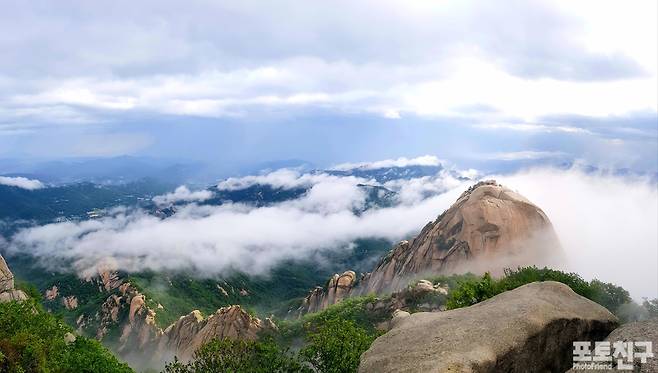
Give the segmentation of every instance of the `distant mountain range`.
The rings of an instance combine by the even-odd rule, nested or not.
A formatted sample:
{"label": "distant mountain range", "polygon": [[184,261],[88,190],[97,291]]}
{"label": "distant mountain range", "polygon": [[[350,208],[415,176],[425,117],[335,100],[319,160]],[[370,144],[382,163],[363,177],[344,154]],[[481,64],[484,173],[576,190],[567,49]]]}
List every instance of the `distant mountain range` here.
{"label": "distant mountain range", "polygon": [[[57,220],[82,220],[99,216],[98,211],[115,206],[126,206],[139,207],[169,216],[175,210],[167,210],[153,204],[152,198],[176,187],[172,180],[178,180],[182,173],[176,173],[172,170],[182,170],[184,166],[157,169],[156,163],[143,162],[126,169],[121,168],[124,163],[130,163],[132,158],[127,157],[103,161],[93,161],[71,164],[55,162],[52,169],[42,168],[35,169],[33,174],[4,174],[8,176],[17,176],[32,177],[45,181],[59,181],[46,188],[30,190],[0,184],[0,220],[25,220],[40,224],[51,222]],[[200,203],[210,205],[219,205],[227,202],[242,203],[258,207],[296,199],[308,191],[311,186],[302,186],[289,188],[277,187],[265,183],[249,185],[238,189],[220,189],[216,184],[205,188],[213,193],[213,197]],[[388,181],[436,175],[444,167],[440,166],[427,166],[387,167],[374,169],[358,168],[347,170],[317,170],[308,172],[318,174],[325,174],[342,177],[351,176],[383,183]],[[367,194],[366,204],[363,211],[374,207],[386,207],[394,204],[395,192],[380,185],[358,184]],[[161,176],[136,178],[144,174],[144,170],[150,167],[152,175]],[[174,172],[170,180],[164,180],[169,171]],[[66,172],[70,168],[75,169],[75,173]],[[291,161],[283,164],[299,164]],[[109,178],[120,174],[119,178]],[[0,235],[4,231],[0,227]]]}

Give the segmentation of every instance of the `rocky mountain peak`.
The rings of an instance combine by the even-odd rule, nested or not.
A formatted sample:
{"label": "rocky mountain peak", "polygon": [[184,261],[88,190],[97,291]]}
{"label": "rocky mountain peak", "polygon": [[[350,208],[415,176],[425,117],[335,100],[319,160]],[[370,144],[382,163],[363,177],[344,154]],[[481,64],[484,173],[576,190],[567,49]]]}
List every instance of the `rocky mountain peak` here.
{"label": "rocky mountain peak", "polygon": [[366,292],[381,292],[388,289],[396,290],[408,282],[409,278],[426,273],[439,274],[470,271],[477,272],[499,272],[506,267],[515,267],[519,265],[541,265],[550,263],[562,256],[562,250],[551,223],[545,213],[537,206],[521,195],[497,183],[493,180],[478,182],[464,192],[450,208],[443,213],[433,222],[428,223],[412,241],[403,241],[394,247],[392,251],[381,260],[371,274],[365,277],[363,286]]}
{"label": "rocky mountain peak", "polygon": [[505,268],[527,265],[548,265],[559,261],[564,254],[549,219],[540,208],[518,193],[491,180],[479,182],[463,192],[453,205],[431,222],[426,225],[414,239],[399,242],[380,260],[371,273],[366,274],[358,281],[344,281],[346,286],[338,286],[341,276],[336,274],[328,283],[326,288],[316,288],[307,297],[302,308],[313,312],[324,308],[352,294],[362,294],[392,292],[403,288],[412,280],[426,275],[447,274],[461,272],[501,272]]}
{"label": "rocky mountain peak", "polygon": [[226,338],[250,340],[255,340],[260,332],[266,329],[275,327],[271,321],[265,322],[251,315],[238,305],[219,308],[214,314],[205,319],[198,310],[193,311],[187,315],[183,316],[176,322],[168,327],[160,338],[158,346],[158,354],[161,356],[174,355],[183,360],[188,360],[199,347],[215,338],[221,339]]}

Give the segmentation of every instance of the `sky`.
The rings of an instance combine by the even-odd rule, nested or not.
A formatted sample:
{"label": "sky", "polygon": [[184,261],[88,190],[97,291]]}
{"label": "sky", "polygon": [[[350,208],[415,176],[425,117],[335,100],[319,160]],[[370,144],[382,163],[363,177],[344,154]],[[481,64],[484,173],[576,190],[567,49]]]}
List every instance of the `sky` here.
{"label": "sky", "polygon": [[577,160],[590,164],[655,172],[658,167],[658,77],[658,8],[655,0],[603,1],[334,1],[330,2],[252,1],[116,1],[108,3],[81,1],[8,1],[1,3],[0,30],[0,158],[17,159],[136,156],[178,158],[211,163],[222,169],[275,160],[300,159],[320,166],[432,154],[467,167],[488,161],[549,160]]}

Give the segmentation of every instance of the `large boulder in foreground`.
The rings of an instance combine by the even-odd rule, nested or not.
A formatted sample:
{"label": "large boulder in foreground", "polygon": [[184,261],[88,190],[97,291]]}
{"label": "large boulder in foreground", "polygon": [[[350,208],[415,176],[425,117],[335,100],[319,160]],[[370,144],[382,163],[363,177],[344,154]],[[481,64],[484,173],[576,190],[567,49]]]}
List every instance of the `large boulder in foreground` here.
{"label": "large boulder in foreground", "polygon": [[618,324],[616,317],[603,307],[573,292],[567,285],[551,281],[531,283],[501,294],[473,306],[455,310],[433,313],[416,313],[397,321],[391,331],[376,339],[371,348],[362,355],[359,372],[563,372],[572,367],[573,341],[592,341],[604,339]]}

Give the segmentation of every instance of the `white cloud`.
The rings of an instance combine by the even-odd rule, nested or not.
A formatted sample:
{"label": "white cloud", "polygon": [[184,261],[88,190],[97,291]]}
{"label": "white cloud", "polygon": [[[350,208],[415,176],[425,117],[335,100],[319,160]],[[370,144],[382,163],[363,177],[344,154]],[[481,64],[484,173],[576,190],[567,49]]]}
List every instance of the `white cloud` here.
{"label": "white cloud", "polygon": [[658,235],[656,231],[658,224],[658,190],[655,183],[645,179],[614,176],[604,173],[587,174],[575,168],[567,171],[551,169],[535,169],[508,176],[493,176],[501,183],[521,193],[544,210],[551,220],[569,259],[565,269],[576,272],[588,279],[596,278],[624,286],[637,301],[643,297],[658,298]]}
{"label": "white cloud", "polygon": [[[169,2],[116,2],[112,10],[92,4],[81,10],[78,4],[65,2],[43,8],[6,6],[0,18],[0,32],[9,36],[0,40],[0,48],[13,52],[0,62],[0,78],[0,122],[56,121],[61,123],[99,121],[124,113],[149,113],[212,117],[242,116],[271,108],[304,108],[309,106],[338,111],[374,113],[389,118],[403,118],[406,114],[472,116],[486,121],[490,116],[523,118],[530,121],[545,115],[569,113],[590,116],[622,115],[640,111],[657,112],[656,3],[638,0],[623,3],[612,1],[538,1],[500,5],[474,1],[434,2],[341,2],[340,6],[318,3],[291,4],[203,3],[185,7]],[[462,109],[477,104],[492,109],[485,115]],[[215,28],[218,22],[235,31],[230,37]],[[295,8],[296,18],[281,10]],[[373,21],[364,28],[363,14]],[[43,25],[37,29],[26,27],[33,24]],[[147,13],[153,21],[143,22]]]}
{"label": "white cloud", "polygon": [[483,157],[487,159],[508,161],[529,160],[543,159],[554,158],[566,157],[568,155],[563,152],[539,151],[519,151],[515,152],[501,152],[489,154],[485,154]]}
{"label": "white cloud", "polygon": [[592,133],[588,130],[580,127],[557,125],[550,125],[530,123],[486,123],[484,124],[478,124],[474,127],[485,129],[496,130],[501,130],[499,129],[527,132],[545,132],[550,133],[554,132],[577,133]]}
{"label": "white cloud", "polygon": [[341,183],[346,182],[355,185],[359,183],[373,182],[364,178],[335,176],[320,172],[314,173],[302,173],[300,170],[284,168],[261,175],[251,175],[243,177],[232,177],[218,183],[217,188],[221,190],[237,190],[246,188],[256,184],[265,185],[269,185],[275,188],[291,189],[298,188],[307,188],[320,183]]}
{"label": "white cloud", "polygon": [[370,170],[393,167],[425,166],[438,166],[442,165],[442,161],[435,156],[430,155],[420,156],[421,157],[411,158],[402,157],[395,159],[391,159],[372,162],[346,163],[341,164],[330,167],[331,170],[346,171],[355,169]]}
{"label": "white cloud", "polygon": [[44,188],[45,186],[41,181],[34,179],[30,179],[23,177],[14,177],[0,176],[0,185],[3,185],[16,187],[29,190],[34,190]]}
{"label": "white cloud", "polygon": [[185,185],[177,187],[174,192],[168,193],[163,195],[155,196],[152,200],[158,205],[167,205],[176,203],[181,202],[201,202],[212,198],[213,194],[211,191],[207,190],[190,191]]}
{"label": "white cloud", "polygon": [[[395,240],[414,234],[453,203],[472,182],[456,180],[447,174],[390,183],[386,187],[396,190],[402,203],[394,207],[373,209],[357,215],[352,210],[362,205],[365,197],[352,178],[326,178],[311,185],[311,190],[299,199],[259,208],[236,204],[209,206],[191,204],[183,206],[172,217],[162,220],[139,211],[115,209],[108,217],[89,221],[60,223],[25,229],[12,238],[7,250],[33,253],[43,263],[62,270],[61,263],[72,263],[79,272],[92,271],[96,264],[111,258],[119,268],[127,271],[154,270],[193,270],[202,275],[216,274],[235,268],[252,273],[262,273],[283,259],[312,257],[317,249],[333,249],[344,247],[358,238],[379,237]],[[587,174],[578,170],[537,169],[510,175],[494,176],[503,184],[518,191],[543,209],[552,221],[569,259],[564,269],[577,272],[588,279],[596,278],[623,286],[636,298],[658,296],[658,250],[658,239],[655,228],[658,224],[658,191],[655,184],[643,179],[615,176],[603,173]]]}
{"label": "white cloud", "polygon": [[[384,187],[396,192],[398,201],[404,205],[413,205],[419,203],[428,197],[444,193],[464,185],[464,180],[460,180],[454,177],[449,171],[442,170],[436,175],[410,179],[402,179],[392,180],[384,183]],[[475,178],[477,172],[473,170],[459,173],[461,177]]]}
{"label": "white cloud", "polygon": [[126,213],[122,212],[97,220],[74,223],[70,222],[47,225],[23,230],[13,238],[9,250],[28,251],[37,256],[47,265],[57,266],[62,261],[72,263],[77,270],[86,273],[93,270],[97,264],[111,258],[119,268],[127,271],[192,269],[202,274],[215,274],[235,268],[254,273],[264,272],[283,259],[310,256],[316,249],[341,247],[360,237],[380,237],[398,239],[416,231],[449,205],[458,195],[458,188],[453,192],[431,198],[412,206],[371,210],[358,216],[348,210],[349,206],[337,205],[330,201],[331,191],[302,200],[268,207],[252,208],[241,205],[203,206],[189,205],[179,210],[174,216],[163,220],[138,212]]}

